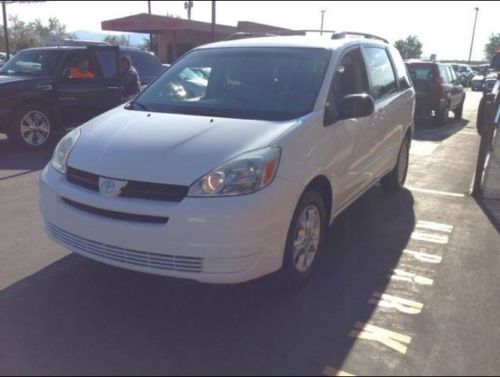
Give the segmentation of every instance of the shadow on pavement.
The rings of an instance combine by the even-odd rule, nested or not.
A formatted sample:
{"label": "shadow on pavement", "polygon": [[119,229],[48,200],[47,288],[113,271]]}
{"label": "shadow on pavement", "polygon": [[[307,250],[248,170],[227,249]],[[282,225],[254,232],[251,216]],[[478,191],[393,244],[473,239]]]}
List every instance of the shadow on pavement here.
{"label": "shadow on pavement", "polygon": [[[54,146],[51,146],[46,149],[38,151],[29,151],[17,149],[10,143],[5,138],[0,141],[0,170],[10,170],[31,172],[41,170],[49,161],[52,155]],[[0,177],[0,179],[5,179],[10,177]],[[15,174],[12,176],[16,176],[19,174]]]}
{"label": "shadow on pavement", "polygon": [[414,139],[420,141],[431,141],[440,142],[451,137],[465,128],[466,128],[470,121],[465,119],[458,120],[452,119],[454,118],[449,118],[445,126],[435,126],[433,118],[421,118],[415,120],[415,132]]}
{"label": "shadow on pavement", "polygon": [[250,283],[231,286],[211,286],[141,274],[113,268],[71,255],[49,266],[43,270],[0,292],[0,362],[2,374],[145,374],[208,375],[275,374],[284,375],[321,374],[325,366],[329,365],[341,368],[353,344],[348,335],[357,321],[368,322],[375,308],[366,303],[375,291],[384,291],[388,283],[387,277],[397,264],[415,226],[414,199],[408,190],[392,196],[385,195],[376,186],[337,219],[329,235],[328,247],[316,275],[310,283],[298,290],[288,291],[276,284],[275,275]]}
{"label": "shadow on pavement", "polygon": [[500,233],[500,200],[497,200],[478,198],[474,196],[473,197],[478,205],[488,218],[497,231]]}

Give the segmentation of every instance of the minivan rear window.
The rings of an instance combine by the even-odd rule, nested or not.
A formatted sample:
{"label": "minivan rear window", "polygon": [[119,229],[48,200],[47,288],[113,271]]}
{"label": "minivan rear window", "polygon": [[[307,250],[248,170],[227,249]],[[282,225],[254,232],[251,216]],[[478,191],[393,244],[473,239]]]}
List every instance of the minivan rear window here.
{"label": "minivan rear window", "polygon": [[412,64],[407,66],[411,78],[414,83],[418,80],[421,81],[434,81],[435,77],[434,68],[430,65],[418,65]]}
{"label": "minivan rear window", "polygon": [[331,55],[330,50],[315,48],[257,48],[246,48],[201,49],[193,51],[180,60],[141,94],[136,101],[137,108],[160,112],[261,120],[288,120],[298,118],[310,113],[313,109],[322,84]]}

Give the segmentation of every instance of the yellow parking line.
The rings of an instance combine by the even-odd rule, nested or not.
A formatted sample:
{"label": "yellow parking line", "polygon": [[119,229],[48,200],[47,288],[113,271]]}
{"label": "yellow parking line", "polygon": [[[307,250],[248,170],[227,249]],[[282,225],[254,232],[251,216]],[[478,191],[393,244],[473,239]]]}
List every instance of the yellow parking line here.
{"label": "yellow parking line", "polygon": [[388,276],[391,280],[396,281],[400,281],[418,284],[419,285],[432,286],[434,281],[433,280],[426,277],[420,276],[413,273],[409,272],[399,269],[394,269],[393,274]]}
{"label": "yellow parking line", "polygon": [[355,375],[345,372],[345,371],[330,367],[326,367],[323,372],[323,375],[332,377],[337,376],[354,377]]}
{"label": "yellow parking line", "polygon": [[423,309],[424,305],[421,303],[406,299],[386,294],[375,292],[372,297],[368,302],[379,307],[390,309],[395,309],[400,312],[405,314],[416,315],[421,313]]}
{"label": "yellow parking line", "polygon": [[426,189],[421,189],[413,187],[406,187],[408,190],[416,192],[431,194],[445,196],[453,197],[462,198],[466,196],[465,194],[446,192],[441,191]]}
{"label": "yellow parking line", "polygon": [[352,331],[348,336],[352,338],[378,342],[395,351],[402,354],[406,354],[407,350],[412,338],[406,335],[394,332],[372,325],[358,322],[355,327],[356,329]]}

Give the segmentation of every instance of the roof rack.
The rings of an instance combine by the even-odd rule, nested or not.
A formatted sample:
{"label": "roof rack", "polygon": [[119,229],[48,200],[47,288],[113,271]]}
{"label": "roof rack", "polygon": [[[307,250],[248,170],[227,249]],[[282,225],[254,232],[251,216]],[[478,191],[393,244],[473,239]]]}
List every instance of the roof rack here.
{"label": "roof rack", "polygon": [[334,39],[341,39],[345,38],[350,35],[357,36],[361,36],[368,39],[374,39],[382,41],[388,44],[390,43],[384,38],[374,35],[365,33],[357,32],[352,32],[344,31],[342,32],[334,33],[331,38]]}
{"label": "roof rack", "polygon": [[226,37],[225,41],[236,40],[250,38],[268,37],[283,36],[304,36],[308,33],[335,33],[335,31],[329,30],[306,29],[302,30],[276,30],[265,32],[238,32],[230,35]]}

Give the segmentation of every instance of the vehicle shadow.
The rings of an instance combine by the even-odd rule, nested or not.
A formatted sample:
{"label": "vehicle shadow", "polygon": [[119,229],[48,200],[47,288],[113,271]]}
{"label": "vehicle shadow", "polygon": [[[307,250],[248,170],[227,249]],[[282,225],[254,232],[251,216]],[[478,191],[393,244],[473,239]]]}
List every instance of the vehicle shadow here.
{"label": "vehicle shadow", "polygon": [[417,118],[415,121],[415,130],[414,139],[419,141],[423,141],[440,142],[445,140],[451,137],[462,130],[467,127],[470,121],[466,119],[456,120],[452,118],[449,118],[445,126],[436,126],[432,118]]}
{"label": "vehicle shadow", "polygon": [[68,256],[39,272],[0,292],[0,331],[1,335],[0,362],[2,374],[34,374],[221,375],[319,375],[327,365],[341,368],[353,345],[348,335],[357,321],[368,322],[375,308],[367,303],[374,291],[384,292],[390,273],[396,266],[415,226],[414,201],[410,192],[406,190],[392,196],[384,195],[379,187],[374,187],[338,218],[330,232],[322,263],[310,283],[297,290],[288,290],[279,284],[275,275],[251,283],[229,286],[204,285],[125,271],[96,263],[74,255]]}
{"label": "vehicle shadow", "polygon": [[[0,170],[11,171],[20,171],[21,174],[40,170],[48,163],[52,155],[54,146],[51,146],[45,149],[38,151],[28,151],[15,148],[14,146],[5,139],[0,139]],[[6,177],[0,177],[0,179],[5,179],[11,177],[10,175]],[[20,174],[13,174],[12,176],[17,176]]]}

